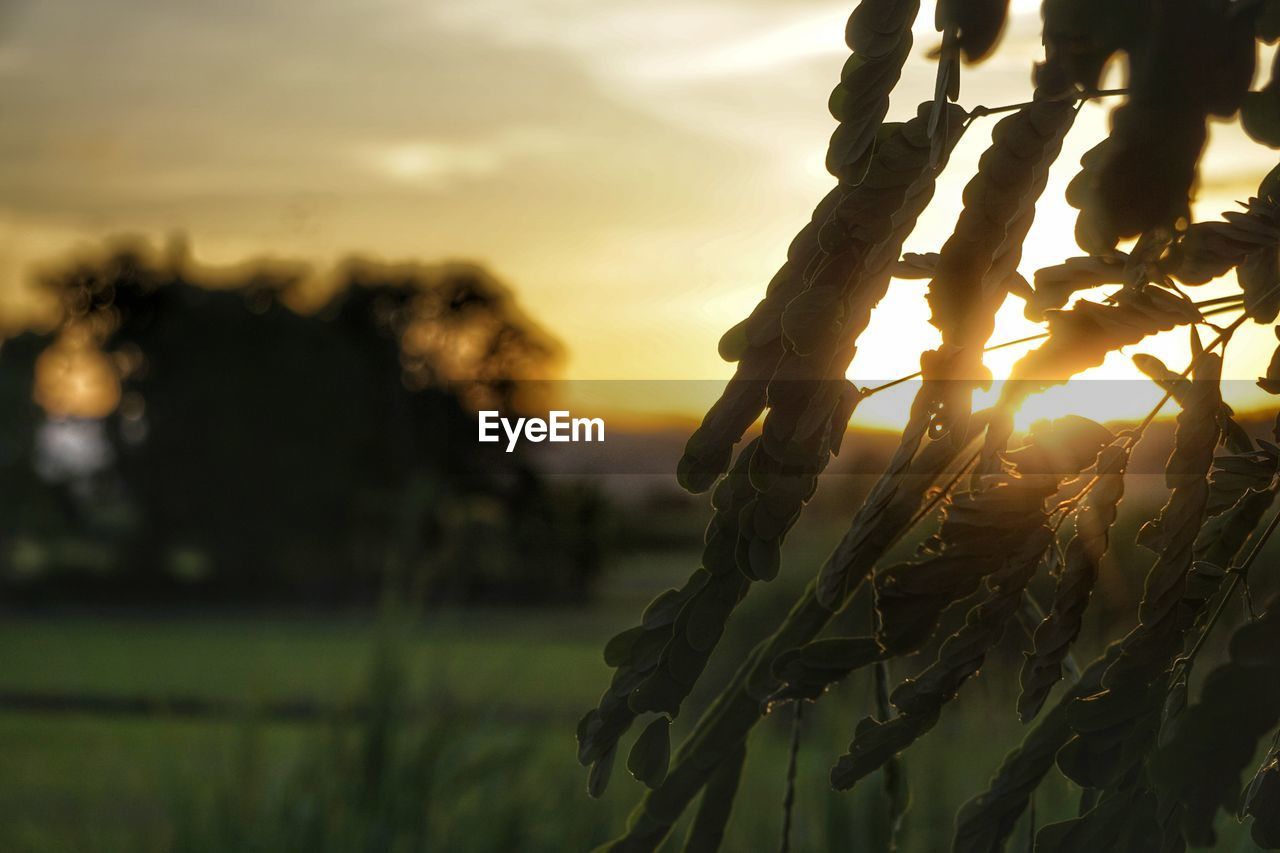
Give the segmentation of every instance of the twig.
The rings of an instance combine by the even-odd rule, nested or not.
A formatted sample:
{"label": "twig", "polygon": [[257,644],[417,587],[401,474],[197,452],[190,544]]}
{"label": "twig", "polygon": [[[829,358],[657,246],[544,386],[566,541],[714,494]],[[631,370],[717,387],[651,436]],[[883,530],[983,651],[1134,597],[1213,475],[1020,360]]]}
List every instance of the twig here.
{"label": "twig", "polygon": [[798,758],[802,729],[804,701],[793,701],[794,713],[789,758],[783,806],[783,814],[782,835],[779,849],[780,853],[789,853],[791,832],[795,799]]}
{"label": "twig", "polygon": [[[1177,378],[1182,381],[1189,377],[1204,356],[1220,345],[1224,348],[1234,333],[1248,318],[1249,314],[1244,314],[1218,333],[1217,337],[1207,345],[1199,355],[1193,358]],[[1173,396],[1174,383],[1169,383],[1163,395],[1136,427],[1130,431],[1126,437],[1126,446],[1131,449],[1140,439],[1159,413]],[[1099,481],[1104,472],[1097,472],[1070,501],[1070,506],[1058,520],[1054,530],[1060,528],[1068,516],[1082,505],[1082,500]]]}
{"label": "twig", "polygon": [[[1197,307],[1217,306],[1202,314],[1207,317],[1242,309],[1244,296],[1240,293],[1195,303]],[[922,371],[917,371],[869,388],[861,389],[861,393],[864,398],[922,377]],[[983,352],[988,353],[1019,345],[1043,340],[1050,336],[1048,331],[1035,334],[984,347]],[[1227,305],[1223,303],[1240,303]]]}
{"label": "twig", "polygon": [[981,105],[976,106],[969,111],[969,119],[1019,110],[1040,103],[1048,101],[1075,100],[1082,102],[1104,97],[1128,95],[1128,88],[1097,90],[1090,92],[1071,92],[1056,96],[1052,96],[1036,100],[1022,102],[995,107],[988,107]]}
{"label": "twig", "polygon": [[1229,570],[1230,577],[1222,591],[1214,611],[1189,652],[1175,663],[1174,678],[1181,672],[1188,671],[1205,644],[1209,635],[1221,617],[1237,585],[1247,580],[1248,571],[1259,556],[1268,540],[1280,524],[1280,512],[1277,512],[1255,542],[1253,547],[1243,561]]}
{"label": "twig", "polygon": [[[905,814],[907,804],[901,794],[903,783],[903,768],[899,757],[893,757],[887,761],[882,769],[883,775],[883,788],[889,807],[889,817],[887,853],[894,853],[898,850],[897,839]],[[894,714],[891,703],[889,685],[891,680],[888,660],[877,661],[874,672],[874,686],[876,717],[881,722],[887,722]]]}

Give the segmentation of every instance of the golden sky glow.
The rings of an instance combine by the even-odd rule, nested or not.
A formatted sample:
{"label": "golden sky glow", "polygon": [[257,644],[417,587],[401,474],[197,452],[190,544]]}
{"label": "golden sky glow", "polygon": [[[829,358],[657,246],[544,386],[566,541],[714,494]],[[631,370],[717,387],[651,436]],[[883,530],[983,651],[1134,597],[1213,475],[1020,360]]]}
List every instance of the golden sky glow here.
{"label": "golden sky glow", "polygon": [[[716,356],[715,340],[757,301],[792,235],[831,182],[820,164],[833,123],[825,104],[846,52],[842,31],[851,3],[750,0],[329,0],[221,0],[215,3],[162,0],[10,0],[0,13],[0,309],[11,318],[31,308],[23,292],[31,265],[85,240],[127,231],[157,237],[182,229],[203,261],[225,262],[264,252],[325,262],[352,251],[392,258],[479,260],[513,286],[526,310],[566,343],[568,378],[720,379],[731,372]],[[919,352],[935,340],[923,301],[923,282],[898,282],[878,311],[849,375],[863,385],[914,371]],[[1024,274],[1074,254],[1073,213],[1061,200],[1062,189],[1104,127],[1108,104],[1085,107],[1053,174],[1022,264]],[[1039,56],[1035,5],[1015,2],[1016,14],[995,57],[965,75],[961,103],[997,105],[1027,98],[1031,63]],[[1249,195],[1276,155],[1245,140],[1234,126],[1216,125],[1196,211],[1207,218]],[[908,250],[937,250],[954,224],[960,194],[995,121],[987,118],[969,131]],[[1028,416],[1068,408],[1099,417],[1136,416],[1159,395],[1101,394],[1089,382],[1029,407]],[[916,46],[889,118],[909,116],[932,89],[932,9],[920,13]],[[1250,329],[1232,345],[1226,375],[1251,381],[1275,343],[1269,329]],[[694,402],[631,396],[618,388],[609,406],[689,414]],[[1138,348],[1184,367],[1187,335],[1176,333]],[[1017,303],[1005,307],[994,341],[1034,333]],[[883,426],[899,417],[894,395],[868,402],[858,417]],[[1117,355],[1092,376],[1134,377],[1125,357]],[[989,359],[998,375],[1024,350],[1014,348]],[[1196,290],[1207,297],[1234,287],[1227,283]]]}

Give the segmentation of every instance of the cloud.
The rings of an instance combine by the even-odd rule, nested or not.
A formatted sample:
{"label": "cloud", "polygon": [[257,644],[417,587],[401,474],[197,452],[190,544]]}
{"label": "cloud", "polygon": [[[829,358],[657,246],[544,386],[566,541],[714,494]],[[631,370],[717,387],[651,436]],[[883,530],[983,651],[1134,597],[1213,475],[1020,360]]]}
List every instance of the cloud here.
{"label": "cloud", "polygon": [[[489,262],[519,289],[523,301],[575,350],[577,375],[722,375],[713,342],[760,295],[794,232],[832,182],[821,163],[834,123],[825,106],[843,61],[846,2],[753,0],[347,0],[62,0],[53,4],[28,1],[15,8],[0,48],[0,245],[7,245],[7,269],[51,244],[30,235],[88,236],[128,229],[156,235],[184,229],[201,255],[215,261],[268,251],[326,257],[353,250],[393,257],[468,257]],[[963,72],[962,103],[1009,104],[1029,96],[1031,64],[1040,56],[1035,6],[1024,0],[993,59]],[[995,119],[976,123],[949,167],[912,249],[936,250],[953,225],[960,194]],[[906,118],[933,92],[933,65],[922,58],[937,40],[928,5],[917,18],[915,51],[891,106],[890,119]],[[1222,138],[1224,155],[1212,155],[1202,194],[1207,199],[1256,178],[1258,150]],[[1090,106],[1070,138],[1050,191],[1058,194],[1103,126],[1105,110]],[[1072,253],[1070,211],[1040,216],[1028,263]]]}

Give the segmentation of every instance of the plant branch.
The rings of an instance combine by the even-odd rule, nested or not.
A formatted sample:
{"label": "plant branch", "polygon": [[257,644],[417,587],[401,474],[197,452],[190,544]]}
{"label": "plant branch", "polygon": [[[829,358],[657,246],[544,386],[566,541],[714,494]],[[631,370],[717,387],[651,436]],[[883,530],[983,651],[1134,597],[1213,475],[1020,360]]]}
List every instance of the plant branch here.
{"label": "plant branch", "polygon": [[[1196,307],[1211,307],[1211,310],[1202,313],[1206,317],[1243,309],[1244,294],[1234,294],[1195,303]],[[859,391],[864,398],[922,377],[922,371],[917,371]],[[987,353],[1046,339],[1050,333],[1046,331],[984,347],[983,352]]]}
{"label": "plant branch", "polygon": [[1074,100],[1082,102],[1106,97],[1127,95],[1130,91],[1126,88],[1113,89],[1084,92],[1075,91],[1045,98],[1039,100],[1027,101],[994,107],[979,105],[968,111],[970,119],[1019,110],[1033,105],[1039,102],[1048,101]]}
{"label": "plant branch", "polygon": [[1280,512],[1277,512],[1257,539],[1246,557],[1237,565],[1228,570],[1229,578],[1219,596],[1219,600],[1212,614],[1189,652],[1179,659],[1175,667],[1175,673],[1188,671],[1205,644],[1209,635],[1223,614],[1236,587],[1242,582],[1247,582],[1247,576],[1251,567],[1261,554],[1268,540],[1280,524]]}
{"label": "plant branch", "polygon": [[793,722],[786,781],[786,786],[783,804],[783,822],[779,853],[789,853],[796,789],[796,777],[803,722],[804,701],[795,701]]}

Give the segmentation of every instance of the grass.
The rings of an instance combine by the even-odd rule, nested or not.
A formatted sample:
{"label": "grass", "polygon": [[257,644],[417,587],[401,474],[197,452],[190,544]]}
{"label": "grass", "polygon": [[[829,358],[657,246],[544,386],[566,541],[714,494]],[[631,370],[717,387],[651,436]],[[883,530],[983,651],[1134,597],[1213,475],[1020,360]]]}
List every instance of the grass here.
{"label": "grass", "polygon": [[[366,689],[379,630],[371,616],[291,618],[267,615],[156,617],[60,614],[6,619],[0,626],[0,689],[160,695],[186,694],[244,702],[244,719],[221,722],[0,712],[0,851],[229,853],[294,850],[585,850],[615,834],[641,791],[618,760],[610,790],[599,803],[585,797],[585,774],[573,759],[572,726],[608,681],[599,650],[605,638],[628,624],[651,593],[684,577],[697,555],[669,552],[630,556],[621,562],[601,600],[589,607],[531,611],[487,610],[431,614],[405,632],[396,649],[405,677],[394,687],[434,710],[425,717],[400,717],[382,729],[333,722],[270,725],[252,722],[254,702],[306,695],[341,704],[360,695],[383,696],[388,685]],[[899,842],[906,853],[948,849],[954,810],[981,786],[1023,732],[1013,716],[1012,648],[972,685],[905,761],[914,801]],[[887,849],[883,796],[876,776],[844,795],[829,791],[825,775],[858,719],[870,711],[870,683],[856,676],[808,715],[800,763],[793,850]],[[779,836],[790,715],[785,709],[755,737],[725,850],[772,849]],[[709,694],[745,649],[800,582],[798,575],[755,593],[709,668]],[[1041,823],[1072,813],[1075,795],[1059,776],[1045,783],[1035,805]],[[795,537],[809,545],[790,565],[811,567],[838,531]],[[1232,821],[1223,821],[1224,850],[1252,850]],[[1023,850],[1028,827],[1023,825],[1009,848]],[[676,737],[693,721],[681,718]]]}

